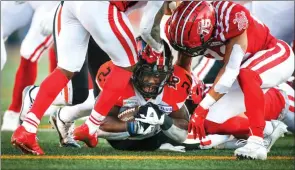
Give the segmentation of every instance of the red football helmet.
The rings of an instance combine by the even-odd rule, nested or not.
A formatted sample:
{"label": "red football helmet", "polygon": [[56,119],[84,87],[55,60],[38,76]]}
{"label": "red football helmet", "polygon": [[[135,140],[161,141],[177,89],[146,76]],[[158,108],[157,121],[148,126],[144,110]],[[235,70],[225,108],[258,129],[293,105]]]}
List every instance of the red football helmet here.
{"label": "red football helmet", "polygon": [[205,1],[183,1],[177,8],[167,22],[165,28],[165,32],[168,39],[172,47],[176,50],[181,51],[185,53],[190,56],[194,56],[201,55],[209,45],[212,39],[212,35],[216,24],[216,20],[215,13],[213,6],[209,3]]}

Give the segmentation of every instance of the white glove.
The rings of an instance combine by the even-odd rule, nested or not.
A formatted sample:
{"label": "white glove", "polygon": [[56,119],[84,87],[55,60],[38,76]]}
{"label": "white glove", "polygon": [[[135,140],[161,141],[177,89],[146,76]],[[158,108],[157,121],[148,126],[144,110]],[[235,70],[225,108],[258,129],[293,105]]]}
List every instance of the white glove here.
{"label": "white glove", "polygon": [[145,105],[140,107],[138,112],[136,116],[135,114],[135,120],[143,122],[148,124],[155,125],[163,125],[165,117],[165,115],[158,107],[158,106],[152,103],[148,103]]}
{"label": "white glove", "polygon": [[185,147],[183,146],[174,146],[169,143],[164,143],[166,144],[162,144],[159,148],[159,150],[165,151],[169,151],[182,152],[186,152],[185,149]]}
{"label": "white glove", "polygon": [[143,122],[148,124],[155,125],[162,125],[164,123],[164,119],[165,115],[163,113],[161,116],[157,114],[157,113],[152,107],[148,107],[147,112],[147,114],[146,115],[140,114],[141,118],[135,118],[135,120]]}

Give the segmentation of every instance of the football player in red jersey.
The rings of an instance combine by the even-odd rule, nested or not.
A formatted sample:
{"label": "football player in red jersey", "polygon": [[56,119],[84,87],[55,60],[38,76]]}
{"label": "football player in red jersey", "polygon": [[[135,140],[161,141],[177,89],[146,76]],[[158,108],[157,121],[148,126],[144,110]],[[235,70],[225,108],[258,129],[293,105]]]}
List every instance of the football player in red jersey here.
{"label": "football player in red jersey", "polygon": [[[19,125],[18,117],[21,109],[22,93],[23,90],[26,86],[34,84],[37,77],[37,70],[38,62],[45,50],[52,44],[53,40],[52,35],[42,35],[42,28],[39,23],[44,19],[44,16],[48,14],[57,6],[58,2],[50,1],[27,1],[23,2],[17,1],[1,1],[1,35],[3,40],[7,39],[12,33],[29,24],[31,25],[24,39],[21,43],[20,52],[20,63],[18,66],[14,79],[14,85],[12,93],[12,100],[9,106],[5,112],[3,118],[1,129],[1,131],[14,131]],[[4,41],[1,41],[2,45],[1,49],[1,71],[3,67],[5,62],[2,58],[6,56],[5,53],[2,56],[2,52],[6,52],[5,51]],[[56,65],[56,61],[50,58],[50,64]],[[52,21],[51,26],[52,28]]]}
{"label": "football player in red jersey", "polygon": [[[134,71],[134,74],[115,106],[113,107],[98,131],[98,137],[106,138],[114,148],[122,150],[153,150],[158,149],[162,143],[170,141],[180,144],[186,139],[188,120],[188,112],[184,104],[184,102],[188,96],[192,81],[189,72],[189,68],[184,68],[179,61],[173,67],[172,62],[173,57],[168,45],[163,40],[164,46],[164,52],[159,55],[154,53],[148,44],[139,55],[139,60]],[[135,115],[135,120],[127,122],[122,121],[118,117],[120,109],[137,107],[140,106],[138,111]],[[100,87],[104,88],[105,76],[109,75],[111,63],[107,63],[98,71],[97,81]],[[144,43],[141,40],[137,43]],[[154,114],[149,114],[151,112]]]}
{"label": "football player in red jersey", "polygon": [[166,35],[171,45],[176,49],[183,53],[180,55],[193,56],[202,55],[224,61],[224,65],[219,72],[214,82],[213,87],[195,110],[189,125],[189,131],[193,131],[200,139],[205,136],[204,124],[205,118],[211,115],[210,121],[217,123],[221,123],[236,115],[232,114],[219,115],[209,112],[223,106],[222,104],[223,98],[228,97],[234,100],[237,97],[243,98],[244,103],[241,104],[246,106],[246,115],[249,120],[251,134],[245,146],[236,150],[235,154],[238,158],[267,159],[267,150],[264,146],[263,141],[263,131],[265,126],[264,115],[264,106],[263,89],[273,87],[286,81],[292,74],[294,70],[294,55],[292,49],[284,42],[275,38],[269,33],[269,29],[263,23],[251,16],[248,10],[242,6],[233,2],[223,1],[215,1],[210,4],[204,1],[194,1],[192,2],[183,2],[174,12],[167,23],[166,28]]}
{"label": "football player in red jersey", "polygon": [[[275,87],[267,89],[263,89],[265,103],[265,111],[264,120],[266,121],[266,125],[263,132],[265,142],[265,146],[269,152],[272,146],[275,142],[282,134],[281,132],[287,132],[287,130],[293,133],[295,132],[294,123],[294,88],[289,83],[283,83]],[[218,110],[212,110],[209,112],[218,112],[215,114],[219,114],[223,115],[228,114],[233,114],[230,112],[234,112],[241,113],[227,120],[222,123],[216,123],[211,121],[212,118],[208,115],[206,118],[204,125],[207,134],[210,138],[203,139],[200,143],[201,148],[207,149],[212,147],[223,148],[236,148],[240,146],[245,143],[240,143],[237,145],[232,141],[238,141],[235,139],[227,141],[230,136],[226,136],[223,137],[219,135],[232,135],[238,138],[247,138],[249,134],[249,123],[248,119],[244,115],[246,110],[245,106],[233,107],[229,107],[229,103],[234,106],[243,102],[235,101],[231,98],[223,98],[223,107],[219,107]],[[206,92],[201,88],[195,85],[194,91],[199,91],[191,94],[193,99],[198,99],[197,102],[204,97]],[[239,100],[242,98],[235,98],[235,100]],[[221,134],[215,136],[214,134]],[[222,146],[215,146],[220,145]]]}
{"label": "football player in red jersey", "polygon": [[39,92],[33,105],[21,126],[18,127],[12,136],[11,143],[31,153],[39,155],[45,154],[44,153],[35,139],[38,125],[46,110],[58,94],[67,84],[74,75],[75,72],[79,72],[85,60],[87,47],[90,35],[93,37],[96,42],[112,59],[114,66],[113,70],[106,83],[106,87],[100,96],[89,119],[81,126],[76,129],[86,141],[90,141],[93,148],[97,143],[97,139],[95,133],[104,118],[112,107],[127,84],[137,61],[137,52],[135,40],[130,22],[127,17],[127,14],[136,8],[145,7],[145,12],[142,19],[140,31],[143,37],[153,48],[157,52],[161,52],[162,48],[159,38],[155,37],[159,24],[155,22],[155,18],[163,15],[162,8],[165,1],[143,1],[139,2],[99,1],[62,1],[56,13],[55,22],[55,42],[57,46],[58,67],[41,83]]}

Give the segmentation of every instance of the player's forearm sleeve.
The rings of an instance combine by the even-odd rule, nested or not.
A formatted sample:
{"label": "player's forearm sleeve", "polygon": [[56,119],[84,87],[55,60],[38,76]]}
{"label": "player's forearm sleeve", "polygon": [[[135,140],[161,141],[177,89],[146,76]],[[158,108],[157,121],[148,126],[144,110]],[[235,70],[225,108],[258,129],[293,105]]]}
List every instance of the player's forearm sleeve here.
{"label": "player's forearm sleeve", "polygon": [[214,88],[215,91],[221,94],[227,93],[236,79],[238,75],[240,70],[240,66],[244,56],[245,56],[245,54],[240,45],[236,44],[233,47],[230,57],[230,59],[225,68],[225,71],[216,84]]}
{"label": "player's forearm sleeve", "polygon": [[159,42],[160,38],[160,24],[163,14],[159,17],[156,18],[159,12],[163,12],[159,10],[162,8],[164,1],[149,1],[146,6],[141,20],[140,27],[140,34],[145,41],[150,45],[157,51],[160,52],[162,47],[161,43]]}
{"label": "player's forearm sleeve", "polygon": [[187,130],[182,129],[174,125],[173,122],[172,118],[166,115],[165,120],[163,125],[161,125],[161,128],[164,134],[168,137],[177,142],[181,143],[185,141],[187,136]]}

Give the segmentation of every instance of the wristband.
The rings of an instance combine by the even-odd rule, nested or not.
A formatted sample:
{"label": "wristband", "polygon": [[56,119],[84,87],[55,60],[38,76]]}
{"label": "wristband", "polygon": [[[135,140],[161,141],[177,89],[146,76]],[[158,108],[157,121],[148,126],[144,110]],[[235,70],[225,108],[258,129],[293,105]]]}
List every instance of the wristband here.
{"label": "wristband", "polygon": [[204,108],[205,109],[209,109],[209,107],[210,107],[217,101],[209,94],[207,94],[205,98],[200,102],[200,106]]}

